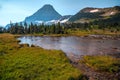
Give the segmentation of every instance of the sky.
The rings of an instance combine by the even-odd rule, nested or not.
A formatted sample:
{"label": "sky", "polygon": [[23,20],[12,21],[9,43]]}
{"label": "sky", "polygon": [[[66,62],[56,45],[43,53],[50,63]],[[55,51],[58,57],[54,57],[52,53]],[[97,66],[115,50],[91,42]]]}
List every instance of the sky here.
{"label": "sky", "polygon": [[23,21],[25,18],[26,17],[31,15],[37,11],[39,9],[46,4],[50,4],[53,5],[53,6],[57,12],[61,14],[62,15],[73,15],[80,11],[82,9],[86,7],[93,7],[102,8],[107,7],[120,6],[120,0],[0,0],[0,25],[3,26],[4,26],[10,23],[11,20],[13,23]]}

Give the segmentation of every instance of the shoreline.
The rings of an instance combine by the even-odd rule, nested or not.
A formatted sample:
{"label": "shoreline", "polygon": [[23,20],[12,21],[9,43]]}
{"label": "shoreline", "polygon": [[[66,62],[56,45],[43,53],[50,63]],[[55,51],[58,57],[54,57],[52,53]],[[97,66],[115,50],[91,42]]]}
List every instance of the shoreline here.
{"label": "shoreline", "polygon": [[120,34],[81,34],[83,35],[79,34],[81,35],[71,34],[13,34],[14,36],[18,38],[19,37],[26,36],[30,36],[41,37],[45,36],[43,37],[68,37],[72,36],[85,38],[92,39],[104,39],[102,40],[109,39],[116,40],[120,40]]}

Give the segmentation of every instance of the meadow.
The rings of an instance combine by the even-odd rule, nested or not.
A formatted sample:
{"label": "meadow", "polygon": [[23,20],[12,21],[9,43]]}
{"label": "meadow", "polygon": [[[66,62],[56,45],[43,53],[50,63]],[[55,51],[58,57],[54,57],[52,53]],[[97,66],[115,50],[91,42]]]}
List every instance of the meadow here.
{"label": "meadow", "polygon": [[0,79],[3,80],[62,80],[60,79],[67,80],[76,80],[84,78],[80,71],[71,65],[69,61],[65,55],[62,51],[54,50],[47,50],[37,47],[28,47],[30,46],[23,44],[25,45],[19,45],[18,42],[20,41],[16,40],[16,39],[14,35],[10,34],[0,34]]}

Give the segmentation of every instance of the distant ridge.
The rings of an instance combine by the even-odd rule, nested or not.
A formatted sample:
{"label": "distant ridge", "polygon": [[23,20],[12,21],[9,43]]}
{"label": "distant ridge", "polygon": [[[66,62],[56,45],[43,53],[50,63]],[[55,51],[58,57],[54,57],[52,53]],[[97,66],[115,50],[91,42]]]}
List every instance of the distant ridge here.
{"label": "distant ridge", "polygon": [[97,8],[87,7],[81,10],[76,14],[69,19],[69,21],[73,22],[82,23],[88,22],[96,20],[101,20],[110,19],[117,15],[117,16],[120,15],[120,6],[114,6],[116,7],[102,8]]}

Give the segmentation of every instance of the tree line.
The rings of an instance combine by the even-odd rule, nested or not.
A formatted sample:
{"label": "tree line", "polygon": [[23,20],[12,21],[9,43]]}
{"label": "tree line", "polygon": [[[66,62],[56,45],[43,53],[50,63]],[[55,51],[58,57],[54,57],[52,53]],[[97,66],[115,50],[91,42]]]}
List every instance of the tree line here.
{"label": "tree line", "polygon": [[40,25],[35,24],[31,23],[29,26],[25,21],[24,26],[21,22],[20,24],[17,23],[13,25],[14,24],[10,24],[10,27],[5,31],[12,34],[65,34],[66,32],[64,31],[66,31],[64,26],[61,26],[60,23],[59,23],[55,25],[56,24],[50,25],[44,25],[43,23]]}
{"label": "tree line", "polygon": [[5,31],[5,33],[18,34],[67,34],[71,31],[75,31],[77,30],[81,31],[79,30],[91,31],[95,29],[97,29],[106,30],[106,29],[112,32],[119,32],[120,30],[120,22],[108,23],[104,22],[98,23],[100,22],[95,23],[97,22],[85,23],[67,23],[63,24],[59,23],[50,25],[46,25],[43,23],[40,25],[35,24],[31,23],[29,26],[25,21],[23,25],[23,23],[18,23],[12,24],[11,22],[10,27],[6,28],[8,29],[1,27],[0,28],[0,33],[4,33]]}

